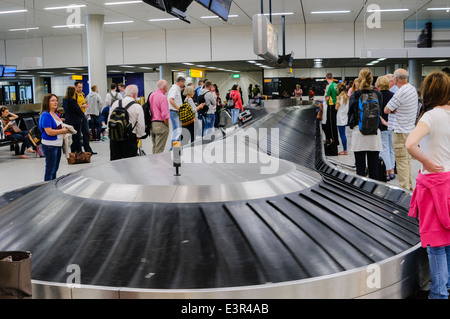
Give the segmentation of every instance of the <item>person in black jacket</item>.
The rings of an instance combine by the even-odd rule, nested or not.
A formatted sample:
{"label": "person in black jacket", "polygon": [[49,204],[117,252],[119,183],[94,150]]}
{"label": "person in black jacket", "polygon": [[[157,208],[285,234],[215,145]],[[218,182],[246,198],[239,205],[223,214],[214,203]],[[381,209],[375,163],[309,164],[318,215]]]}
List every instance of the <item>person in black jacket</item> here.
{"label": "person in black jacket", "polygon": [[82,152],[81,143],[81,129],[82,121],[84,114],[78,104],[76,100],[73,98],[75,94],[75,86],[69,86],[66,91],[66,94],[64,98],[62,103],[65,113],[65,123],[69,125],[73,126],[77,133],[72,136],[71,152],[74,153],[78,152]]}

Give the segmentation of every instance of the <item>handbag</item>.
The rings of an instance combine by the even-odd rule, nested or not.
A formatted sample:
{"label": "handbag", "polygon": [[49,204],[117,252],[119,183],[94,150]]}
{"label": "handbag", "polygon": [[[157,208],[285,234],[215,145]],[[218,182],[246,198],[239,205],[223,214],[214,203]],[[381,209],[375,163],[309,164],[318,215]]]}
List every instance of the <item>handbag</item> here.
{"label": "handbag", "polygon": [[93,155],[89,152],[80,152],[78,153],[69,153],[69,157],[67,159],[69,165],[80,164],[86,163],[90,163],[91,155]]}
{"label": "handbag", "polygon": [[31,253],[23,251],[4,251],[0,253],[0,299],[18,299],[31,298],[32,294],[31,269]]}
{"label": "handbag", "polygon": [[229,109],[234,109],[235,107],[235,103],[233,98],[231,96],[230,98],[227,102],[226,108]]}
{"label": "handbag", "polygon": [[187,102],[183,104],[182,104],[179,109],[179,116],[182,126],[186,126],[192,124],[195,120],[195,113],[193,112],[191,107],[189,103]]}

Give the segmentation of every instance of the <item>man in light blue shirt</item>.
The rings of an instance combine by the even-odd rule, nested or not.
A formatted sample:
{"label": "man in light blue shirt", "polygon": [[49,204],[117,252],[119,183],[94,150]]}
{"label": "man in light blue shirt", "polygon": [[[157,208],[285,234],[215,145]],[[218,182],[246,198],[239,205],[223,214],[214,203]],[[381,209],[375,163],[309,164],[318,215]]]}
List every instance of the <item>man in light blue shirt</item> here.
{"label": "man in light blue shirt", "polygon": [[395,155],[400,186],[406,189],[413,190],[412,185],[411,158],[405,146],[406,140],[409,134],[415,127],[418,105],[417,89],[408,82],[408,75],[406,70],[402,69],[397,69],[394,74],[394,83],[398,88],[398,90],[386,106],[384,110],[385,114],[395,114],[395,117],[389,118],[389,129],[393,130],[392,138]]}

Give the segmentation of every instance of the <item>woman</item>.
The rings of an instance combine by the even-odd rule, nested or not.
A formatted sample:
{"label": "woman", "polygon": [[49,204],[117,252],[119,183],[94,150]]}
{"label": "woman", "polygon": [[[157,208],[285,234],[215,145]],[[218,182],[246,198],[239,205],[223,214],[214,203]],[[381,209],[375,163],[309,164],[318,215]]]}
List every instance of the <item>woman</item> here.
{"label": "woman", "polygon": [[347,145],[346,128],[348,121],[348,115],[349,99],[347,94],[346,87],[342,82],[337,85],[338,93],[337,102],[335,107],[337,111],[337,117],[336,122],[343,147],[343,151],[339,152],[338,155],[348,155]]}
{"label": "woman", "polygon": [[67,133],[68,129],[62,126],[63,123],[56,113],[58,106],[58,99],[56,95],[52,94],[48,94],[44,96],[41,108],[41,113],[39,121],[39,127],[42,133],[42,146],[46,161],[44,181],[48,181],[56,179],[56,174],[58,170],[61,156],[61,151],[63,143],[63,134]]}
{"label": "woman", "polygon": [[72,136],[71,153],[78,153],[82,152],[81,141],[81,133],[82,119],[84,118],[84,114],[74,97],[75,95],[75,86],[69,86],[66,90],[66,94],[63,100],[62,105],[64,109],[65,113],[65,123],[72,126],[78,132]]}
{"label": "woman", "polygon": [[230,98],[234,100],[235,105],[233,109],[231,110],[232,120],[232,124],[234,124],[238,122],[238,116],[240,112],[243,112],[243,104],[241,99],[241,95],[239,91],[239,85],[234,84],[232,88],[230,94]]}
{"label": "woman", "polygon": [[[380,156],[383,160],[386,166],[386,181],[389,181],[395,179],[395,156],[392,141],[392,130],[388,130],[388,121],[389,115],[382,112],[380,118],[381,123],[380,132],[381,130],[382,150]],[[383,101],[381,105],[381,109],[383,110],[393,96],[395,94],[389,90],[389,79],[385,76],[380,76],[376,82],[376,86],[380,91],[383,97]]]}
{"label": "woman", "polygon": [[300,84],[297,84],[296,86],[296,90],[294,92],[295,97],[299,99],[299,105],[302,105],[302,99],[303,91]]}
{"label": "woman", "polygon": [[[381,93],[373,88],[372,84],[373,80],[373,75],[371,70],[367,68],[363,68],[360,72],[358,77],[359,89],[352,94],[350,98],[349,111],[349,126],[352,130],[352,145],[351,149],[354,151],[356,170],[357,175],[364,176],[366,175],[366,158],[368,164],[369,178],[378,179],[378,172],[379,154],[382,149],[381,137],[379,128],[376,135],[364,135],[360,132],[358,119],[359,117],[359,99],[364,94],[369,94],[373,99],[377,99],[380,105],[382,104],[383,98]],[[380,115],[382,111],[380,107],[379,111]]]}
{"label": "woman", "polygon": [[349,98],[352,94],[358,90],[359,90],[359,80],[357,79],[355,79],[352,86],[351,87],[348,91],[348,96]]}
{"label": "woman", "polygon": [[11,113],[7,107],[1,107],[0,110],[1,119],[3,123],[3,128],[6,140],[12,140],[22,142],[22,144],[19,155],[19,158],[24,159],[29,159],[29,156],[25,155],[25,151],[29,153],[36,153],[31,147],[30,141],[28,137],[28,131],[20,131],[15,121],[20,117],[13,113]]}
{"label": "woman", "polygon": [[[195,94],[195,88],[191,87],[192,86],[187,86],[184,90],[183,94],[186,98],[185,100],[190,106],[197,119],[197,112],[204,107],[205,103],[203,103],[197,106],[196,105],[193,100],[193,98]],[[194,120],[191,124],[184,126],[183,127],[181,139],[182,143],[183,146],[187,144],[188,144],[188,140],[184,138],[186,136],[184,136],[186,131],[184,130],[188,130],[190,135],[190,139],[191,143],[195,141],[196,136],[195,135],[195,130],[196,132],[195,126],[196,120]]]}
{"label": "woman", "polygon": [[431,281],[429,299],[448,299],[450,284],[450,200],[450,94],[450,77],[440,71],[429,74],[423,82],[421,91],[424,109],[416,127],[410,134],[406,141],[406,148],[413,158],[422,163],[422,167],[419,171],[411,201],[409,216],[419,219],[419,225],[422,247],[427,249],[429,261]]}

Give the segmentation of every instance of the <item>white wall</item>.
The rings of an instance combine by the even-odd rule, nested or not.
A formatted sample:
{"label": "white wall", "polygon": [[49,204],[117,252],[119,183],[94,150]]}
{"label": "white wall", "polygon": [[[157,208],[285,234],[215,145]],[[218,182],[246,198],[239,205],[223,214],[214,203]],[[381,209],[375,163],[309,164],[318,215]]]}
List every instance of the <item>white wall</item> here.
{"label": "white wall", "polygon": [[6,59],[5,46],[5,42],[4,40],[0,40],[0,64],[6,64]]}
{"label": "white wall", "polygon": [[339,58],[354,57],[354,28],[353,23],[315,23],[306,25],[306,58]]}
{"label": "white wall", "polygon": [[60,68],[64,67],[68,64],[75,66],[79,66],[83,64],[83,57],[82,38],[79,34],[75,36],[55,37],[49,37],[43,38],[43,54],[44,66],[47,68]]}
{"label": "white wall", "polygon": [[362,22],[355,23],[355,56],[359,56],[363,48],[371,49],[372,48],[382,49],[399,48],[403,48],[404,38],[404,26],[403,21],[382,21],[380,25],[382,28],[375,28],[371,29],[366,26],[365,28]]}

